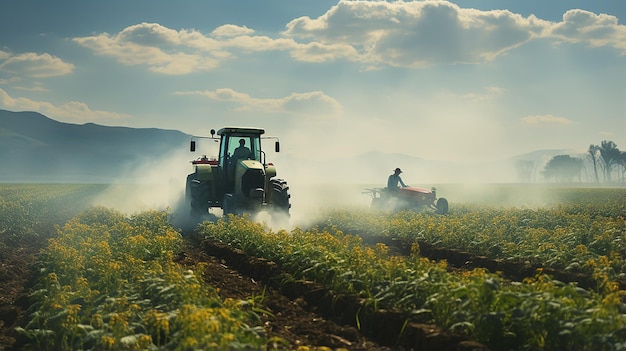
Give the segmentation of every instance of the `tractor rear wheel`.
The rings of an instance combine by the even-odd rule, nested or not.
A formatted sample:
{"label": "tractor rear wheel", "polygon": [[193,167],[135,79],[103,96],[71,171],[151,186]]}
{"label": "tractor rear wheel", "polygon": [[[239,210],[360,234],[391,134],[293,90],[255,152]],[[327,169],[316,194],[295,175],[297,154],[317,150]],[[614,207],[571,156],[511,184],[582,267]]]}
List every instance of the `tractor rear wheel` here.
{"label": "tractor rear wheel", "polygon": [[437,211],[438,214],[446,214],[448,211],[448,203],[447,199],[443,198],[439,198],[436,203]]}
{"label": "tractor rear wheel", "polygon": [[282,226],[288,224],[290,216],[289,212],[291,207],[290,200],[289,186],[288,186],[286,181],[282,179],[271,179],[272,195],[272,212],[271,210],[272,221]]}

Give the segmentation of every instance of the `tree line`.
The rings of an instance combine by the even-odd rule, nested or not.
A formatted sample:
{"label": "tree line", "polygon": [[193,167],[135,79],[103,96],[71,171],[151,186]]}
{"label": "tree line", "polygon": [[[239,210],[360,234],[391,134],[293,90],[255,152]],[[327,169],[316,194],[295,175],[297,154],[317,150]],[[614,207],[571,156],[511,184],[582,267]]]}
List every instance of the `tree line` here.
{"label": "tree line", "polygon": [[[567,182],[584,182],[603,183],[626,182],[626,151],[620,151],[615,142],[604,140],[598,145],[590,144],[586,154],[575,156],[564,154],[554,156],[544,165],[543,169],[540,173],[546,181]],[[519,179],[524,182],[531,181],[535,166],[533,161],[525,160],[521,160],[516,164]]]}

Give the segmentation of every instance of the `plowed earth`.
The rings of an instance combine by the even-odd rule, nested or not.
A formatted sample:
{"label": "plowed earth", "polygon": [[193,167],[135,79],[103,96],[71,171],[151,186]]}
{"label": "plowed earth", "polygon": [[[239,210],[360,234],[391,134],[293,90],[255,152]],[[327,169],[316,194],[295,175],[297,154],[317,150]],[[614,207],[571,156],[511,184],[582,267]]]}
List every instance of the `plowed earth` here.
{"label": "plowed earth", "polygon": [[[206,268],[203,277],[208,284],[218,289],[223,298],[248,300],[252,298],[260,309],[268,312],[260,314],[267,335],[284,341],[273,346],[279,349],[294,349],[301,345],[312,347],[328,347],[332,349],[369,350],[488,350],[485,346],[442,331],[434,325],[411,323],[404,326],[405,317],[389,311],[367,311],[359,301],[347,296],[337,295],[324,287],[305,281],[284,281],[280,267],[274,263],[246,255],[242,252],[214,242],[199,242],[188,238],[184,249],[177,258],[179,264],[191,267],[202,261]],[[32,285],[33,269],[37,253],[46,243],[42,240],[27,240],[0,247],[0,350],[19,350],[26,342],[14,331],[17,326],[25,326],[27,320],[26,310],[29,306],[28,296]],[[446,259],[452,269],[470,269],[474,267],[483,267],[493,271],[500,271],[513,280],[519,280],[532,275],[537,267],[494,260],[462,252],[431,247],[421,242],[420,248],[423,255],[432,259]],[[563,281],[577,281],[583,288],[593,284],[588,276],[553,270],[550,274]],[[399,254],[409,249],[407,245],[382,238],[376,238],[367,243],[384,242]],[[361,327],[357,328],[357,315]]]}
{"label": "plowed earth", "polygon": [[[178,264],[192,266],[202,261],[206,267],[204,278],[208,284],[218,289],[221,297],[248,300],[254,297],[258,307],[269,313],[260,313],[267,335],[283,341],[270,346],[279,349],[295,349],[301,345],[312,348],[324,346],[333,349],[362,350],[407,350],[411,349],[440,350],[487,350],[484,346],[444,332],[432,325],[412,324],[406,327],[401,339],[399,334],[404,320],[401,316],[381,311],[370,314],[362,312],[361,328],[357,330],[355,317],[360,307],[359,302],[346,297],[337,296],[323,287],[307,282],[293,282],[286,284],[276,281],[281,271],[274,263],[247,256],[242,252],[211,242],[199,243],[188,239],[185,248],[177,258]],[[36,255],[47,241],[42,240],[25,240],[10,247],[0,247],[0,350],[20,350],[27,341],[14,330],[19,326],[24,327],[27,322],[28,296],[32,290]]]}
{"label": "plowed earth", "polygon": [[19,349],[17,341],[17,335],[14,328],[25,324],[26,318],[26,310],[28,306],[29,281],[32,275],[30,268],[35,259],[35,255],[41,246],[41,243],[31,242],[32,244],[16,249],[4,246],[0,247],[0,350],[8,350]]}
{"label": "plowed earth", "polygon": [[[272,345],[279,349],[294,349],[301,345],[312,347],[328,347],[332,349],[365,350],[487,350],[484,346],[455,335],[450,335],[433,325],[413,323],[404,326],[405,317],[389,311],[369,311],[357,300],[348,296],[337,295],[324,287],[305,281],[290,281],[286,284],[280,268],[275,263],[249,256],[239,251],[215,242],[193,240],[193,233],[187,239],[185,248],[176,259],[181,265],[193,266],[200,262],[205,265],[204,278],[208,284],[218,289],[221,297],[245,300],[253,299],[259,308],[268,313],[261,313],[262,323],[268,335],[282,341]],[[31,290],[34,273],[32,269],[37,253],[47,242],[41,237],[30,237],[7,244],[0,243],[0,350],[20,350],[26,342],[15,332],[15,328],[27,324],[26,310],[29,306],[28,296]],[[452,269],[470,269],[474,267],[483,267],[493,271],[500,271],[512,280],[519,280],[532,275],[537,267],[522,263],[518,264],[476,256],[463,252],[432,247],[421,242],[420,247],[422,255],[434,259],[446,259]],[[548,270],[550,274],[563,281],[577,281],[580,286],[591,288],[594,282],[588,276],[555,270]],[[411,246],[380,237],[367,239],[367,243],[384,242],[402,255]],[[357,314],[360,323],[357,329]]]}
{"label": "plowed earth", "polygon": [[[284,282],[280,268],[275,263],[248,256],[242,252],[214,242],[199,242],[188,238],[185,247],[176,260],[182,265],[193,266],[201,261],[206,268],[204,278],[207,283],[218,289],[223,298],[248,300],[254,297],[258,307],[268,313],[260,313],[267,336],[276,338],[283,341],[272,346],[278,349],[294,349],[301,345],[313,348],[324,346],[333,349],[362,350],[488,350],[485,346],[445,332],[433,325],[413,323],[404,326],[405,317],[389,311],[367,311],[359,301],[347,296],[337,295],[324,287],[305,281]],[[19,350],[27,342],[14,331],[17,326],[25,326],[27,320],[28,297],[32,287],[33,269],[37,253],[46,243],[44,239],[30,239],[0,247],[0,350]],[[452,269],[470,269],[474,267],[483,267],[495,272],[500,271],[513,280],[519,280],[532,275],[537,267],[494,260],[457,251],[431,247],[421,242],[420,247],[422,255],[434,259],[446,259]],[[577,281],[580,286],[588,287],[593,284],[589,277],[550,269],[550,274],[564,281]],[[366,243],[384,242],[399,254],[403,254],[409,246],[383,238],[372,238]],[[360,328],[355,327],[358,314]],[[626,283],[620,281],[622,290]]]}

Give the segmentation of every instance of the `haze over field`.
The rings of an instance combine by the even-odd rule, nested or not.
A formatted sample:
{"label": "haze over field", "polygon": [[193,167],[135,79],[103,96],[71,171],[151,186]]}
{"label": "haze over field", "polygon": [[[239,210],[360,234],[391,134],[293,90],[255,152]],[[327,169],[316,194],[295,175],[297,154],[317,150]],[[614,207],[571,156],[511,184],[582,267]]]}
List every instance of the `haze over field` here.
{"label": "haze over field", "polygon": [[[185,199],[185,179],[192,170],[189,161],[205,154],[210,157],[217,157],[218,139],[198,139],[198,152],[189,153],[189,136],[178,131],[147,128],[106,127],[89,123],[81,125],[57,122],[35,112],[12,112],[0,109],[0,164],[6,165],[0,171],[0,182],[37,182],[108,183],[109,187],[94,200],[93,205],[101,205],[129,213],[154,209],[168,210],[172,215],[172,223],[179,228],[190,228],[198,222],[190,218],[189,200]],[[287,179],[290,187],[292,209],[290,227],[311,225],[326,209],[363,209],[369,207],[372,198],[362,192],[367,188],[385,186],[386,169],[398,164],[407,165],[405,180],[411,186],[438,187],[438,196],[449,199],[453,207],[465,202],[502,203],[517,206],[536,206],[548,203],[545,184],[486,184],[513,172],[515,158],[491,164],[435,163],[401,154],[390,154],[371,152],[354,157],[321,161],[310,161],[286,158],[272,151],[271,143],[265,142],[265,152],[268,160],[276,162],[279,177]],[[541,161],[568,150],[545,150],[519,156],[523,159]],[[257,220],[268,221],[271,217],[263,213]],[[212,214],[221,215],[221,210],[213,209]],[[433,178],[444,173],[447,177]],[[450,179],[456,179],[457,184],[450,183]]]}

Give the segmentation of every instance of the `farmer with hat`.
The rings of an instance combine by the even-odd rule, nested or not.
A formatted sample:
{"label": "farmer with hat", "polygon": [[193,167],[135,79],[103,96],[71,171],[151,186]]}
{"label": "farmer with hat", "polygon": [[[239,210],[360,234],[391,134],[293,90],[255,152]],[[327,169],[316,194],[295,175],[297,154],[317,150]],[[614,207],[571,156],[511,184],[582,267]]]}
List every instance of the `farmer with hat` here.
{"label": "farmer with hat", "polygon": [[401,187],[406,187],[406,186],[400,176],[400,172],[401,174],[402,172],[400,168],[395,168],[394,173],[389,176],[387,186],[388,190],[393,191],[397,191],[398,189],[398,183],[399,183],[403,186]]}

